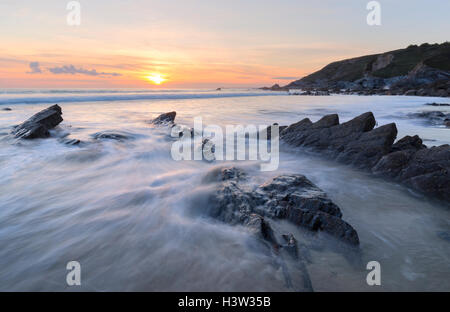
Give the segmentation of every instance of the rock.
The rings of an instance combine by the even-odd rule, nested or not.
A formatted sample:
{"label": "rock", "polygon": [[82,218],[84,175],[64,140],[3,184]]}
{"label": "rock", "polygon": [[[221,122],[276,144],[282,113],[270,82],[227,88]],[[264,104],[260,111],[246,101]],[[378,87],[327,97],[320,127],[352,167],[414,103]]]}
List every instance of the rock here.
{"label": "rock", "polygon": [[417,135],[413,136],[406,136],[399,140],[394,144],[392,146],[392,152],[408,150],[413,150],[415,151],[426,148],[426,146],[422,144],[423,142],[421,138]]}
{"label": "rock", "polygon": [[176,113],[177,112],[174,111],[170,112],[162,114],[153,120],[151,123],[158,125],[165,124],[173,123],[175,119],[176,115]]}
{"label": "rock", "polygon": [[249,228],[251,232],[258,236],[262,239],[272,244],[272,247],[276,248],[280,247],[277,241],[273,230],[269,222],[265,220],[262,216],[252,213],[247,218],[243,220],[243,224]]}
{"label": "rock", "polygon": [[433,106],[450,106],[450,104],[446,103],[436,103],[432,102],[434,103],[427,103],[424,105]]}
{"label": "rock", "polygon": [[97,140],[104,139],[116,140],[121,141],[127,140],[132,138],[133,137],[129,134],[125,132],[115,131],[103,131],[99,132],[92,134],[92,137]]}
{"label": "rock", "polygon": [[430,148],[422,149],[413,154],[405,167],[401,171],[397,178],[405,184],[413,188],[429,195],[444,199],[450,202],[450,145],[446,144],[447,145],[435,146]]}
{"label": "rock", "polygon": [[392,177],[396,180],[412,188],[428,195],[434,196],[445,200],[450,201],[450,145],[442,145],[429,148],[412,149],[393,152],[383,157],[374,167],[372,171],[379,175],[386,175]]}
{"label": "rock", "polygon": [[301,121],[286,128],[281,134],[283,141],[295,146],[301,146],[310,147],[317,150],[324,150],[334,158],[347,163],[352,163],[359,166],[370,166],[377,162],[383,155],[390,151],[390,147],[395,139],[397,132],[395,124],[386,125],[372,130],[375,125],[375,119],[372,113],[368,112],[340,125],[338,115],[334,114],[325,116],[317,122],[311,123],[308,118]]}
{"label": "rock", "polygon": [[43,110],[38,113],[34,115],[23,123],[13,128],[12,133],[16,138],[30,139],[39,138],[45,138],[50,136],[49,130],[55,127],[63,121],[61,107],[56,104]]}
{"label": "rock", "polygon": [[265,131],[267,140],[271,140],[272,136],[272,127],[277,126],[278,126],[278,134],[287,128],[287,126],[280,126],[276,123],[272,124],[274,125],[269,126],[265,129],[258,133],[258,138],[263,135],[264,131]]}
{"label": "rock", "polygon": [[210,215],[219,220],[232,224],[247,222],[251,215],[255,214],[264,218],[286,219],[295,224],[312,231],[322,231],[352,245],[359,245],[359,239],[355,230],[347,223],[341,219],[342,214],[338,206],[331,201],[322,190],[317,187],[303,175],[296,174],[279,176],[255,188],[249,186],[244,183],[247,179],[245,173],[236,168],[228,168],[222,170],[221,174],[217,177],[220,182],[216,192],[212,197]]}
{"label": "rock", "polygon": [[72,145],[70,146],[77,145],[78,145],[82,142],[78,139],[72,139],[62,138],[58,140],[61,143],[67,145]]}
{"label": "rock", "polygon": [[12,109],[8,107],[4,108],[1,109],[4,111],[12,111]]}
{"label": "rock", "polygon": [[[304,262],[303,255],[298,253],[298,245],[297,241],[292,234],[283,239],[283,235],[274,227],[270,221],[270,215],[265,216],[257,211],[256,207],[261,204],[270,200],[260,194],[252,193],[253,189],[244,184],[248,182],[246,173],[241,169],[234,167],[228,168],[217,168],[209,172],[203,181],[209,183],[213,182],[217,183],[217,189],[211,196],[211,205],[209,205],[209,216],[232,225],[243,225],[260,241],[269,247],[269,255],[273,258],[272,262],[278,270],[280,267],[286,283],[286,287],[299,291],[312,291],[313,287],[306,267]],[[285,262],[284,258],[284,253],[296,261]],[[279,243],[280,240],[287,240],[286,244]]]}
{"label": "rock", "polygon": [[[281,132],[281,139],[291,145],[311,148],[312,150],[320,152],[333,159],[369,170],[376,175],[388,177],[424,194],[446,200],[450,200],[450,145],[442,145],[437,147],[427,148],[423,143],[421,138],[417,136],[406,136],[393,144],[397,134],[397,129],[394,123],[375,128],[375,120],[373,114],[369,112],[361,115],[343,124],[338,124],[337,115],[327,115],[314,124],[308,118],[291,125]],[[438,119],[448,116],[441,112],[425,112],[426,116],[433,116]],[[319,218],[323,224],[333,220]],[[308,220],[308,215],[303,214],[304,219]]]}

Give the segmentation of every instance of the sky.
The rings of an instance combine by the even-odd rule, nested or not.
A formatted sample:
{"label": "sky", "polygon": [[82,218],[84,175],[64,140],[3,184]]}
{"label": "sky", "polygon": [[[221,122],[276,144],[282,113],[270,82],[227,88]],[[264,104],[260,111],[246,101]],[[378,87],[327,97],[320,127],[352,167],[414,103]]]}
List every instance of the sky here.
{"label": "sky", "polygon": [[441,43],[449,40],[450,20],[450,0],[380,0],[381,14],[381,25],[369,26],[365,18],[370,12],[366,7],[369,1],[355,0],[324,0],[320,1],[286,0],[220,0],[80,0],[80,26],[71,26],[67,24],[68,9],[66,0],[0,0],[0,88],[200,88],[269,86],[276,83],[283,85],[316,71],[333,61],[407,47],[411,44]]}

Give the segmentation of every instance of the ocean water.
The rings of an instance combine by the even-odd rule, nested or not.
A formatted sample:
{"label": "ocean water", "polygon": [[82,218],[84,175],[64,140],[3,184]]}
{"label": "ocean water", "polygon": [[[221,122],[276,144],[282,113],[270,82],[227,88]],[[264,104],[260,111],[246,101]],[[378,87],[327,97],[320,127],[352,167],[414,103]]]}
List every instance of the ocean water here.
{"label": "ocean water", "polygon": [[[325,114],[339,113],[341,123],[369,110],[373,112],[379,125],[396,121],[400,139],[404,135],[420,135],[428,146],[450,143],[450,130],[408,117],[409,113],[431,110],[450,111],[449,107],[433,107],[423,105],[430,102],[450,103],[450,99],[397,96],[291,96],[281,93],[237,89],[221,91],[189,90],[150,91],[146,90],[1,90],[0,96],[0,290],[39,291],[130,291],[134,290],[151,291],[296,291],[286,284],[282,270],[245,228],[221,223],[207,217],[208,197],[214,186],[204,182],[205,175],[219,166],[236,165],[245,168],[255,185],[282,173],[302,173],[318,185],[342,210],[344,219],[357,230],[361,242],[359,254],[350,252],[334,239],[321,234],[314,235],[285,222],[274,221],[273,226],[279,230],[293,233],[303,247],[307,270],[315,291],[433,291],[450,289],[450,207],[445,203],[426,198],[398,184],[373,177],[367,173],[322,158],[302,150],[281,146],[279,169],[272,172],[261,172],[257,163],[248,161],[221,162],[173,161],[169,151],[173,142],[165,128],[155,128],[147,122],[162,112],[177,111],[177,122],[192,127],[194,117],[202,116],[204,125],[273,124],[287,125],[308,116],[314,122]],[[7,136],[12,127],[55,102],[62,107],[64,120],[48,140],[16,141]],[[66,263],[77,260],[81,265],[81,287],[69,287],[66,282]],[[381,286],[368,286],[366,263],[377,260],[381,265]],[[107,130],[125,133],[131,137],[127,141],[93,140],[92,134]],[[70,137],[90,143],[82,146],[69,146],[59,143],[57,137],[69,133]],[[293,279],[300,273],[293,269],[290,273]],[[13,111],[2,111],[7,106]]]}

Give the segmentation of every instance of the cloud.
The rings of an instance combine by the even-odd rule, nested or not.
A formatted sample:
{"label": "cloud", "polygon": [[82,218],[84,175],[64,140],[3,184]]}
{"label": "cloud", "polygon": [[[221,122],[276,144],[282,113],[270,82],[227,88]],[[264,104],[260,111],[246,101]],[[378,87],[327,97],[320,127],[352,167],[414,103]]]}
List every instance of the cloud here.
{"label": "cloud", "polygon": [[30,70],[30,71],[26,73],[32,74],[41,73],[42,73],[42,70],[41,70],[39,62],[32,62],[29,64]]}
{"label": "cloud", "polygon": [[96,69],[89,70],[81,68],[83,67],[77,68],[72,65],[64,65],[64,66],[49,68],[48,69],[51,73],[56,74],[71,74],[73,75],[78,74],[92,76],[121,76],[121,74],[120,73],[110,72],[99,72],[98,73]]}
{"label": "cloud", "polygon": [[298,79],[298,77],[292,77],[287,76],[283,77],[274,77],[271,79],[280,80],[291,80]]}

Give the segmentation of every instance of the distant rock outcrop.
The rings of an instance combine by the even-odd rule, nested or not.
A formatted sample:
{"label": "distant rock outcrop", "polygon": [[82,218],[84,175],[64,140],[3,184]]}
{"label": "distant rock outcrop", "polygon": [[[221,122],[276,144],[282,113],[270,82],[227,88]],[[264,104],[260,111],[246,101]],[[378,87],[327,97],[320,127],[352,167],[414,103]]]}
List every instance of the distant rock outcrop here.
{"label": "distant rock outcrop", "polygon": [[13,128],[12,133],[16,138],[28,139],[41,138],[45,138],[50,136],[49,130],[55,127],[63,121],[61,107],[56,104],[34,115],[23,123]]}
{"label": "distant rock outcrop", "polygon": [[431,96],[450,97],[450,41],[440,44],[423,44],[419,46],[412,45],[405,49],[401,49],[380,54],[369,55],[335,62],[329,64],[323,68],[301,79],[292,82],[285,86],[266,88],[268,90],[278,90],[301,89],[307,91],[319,90],[337,93],[347,93],[367,95],[375,94]]}

